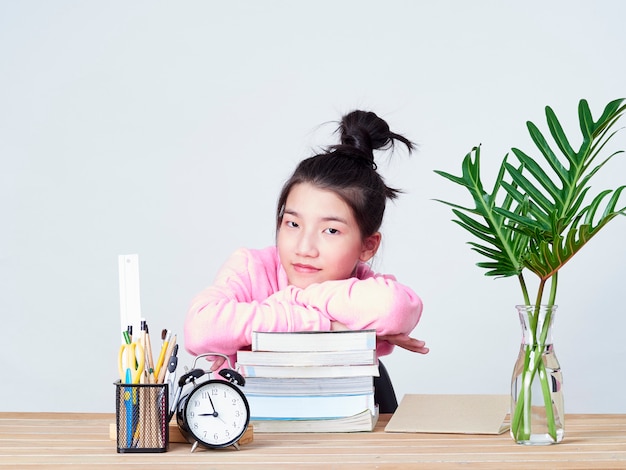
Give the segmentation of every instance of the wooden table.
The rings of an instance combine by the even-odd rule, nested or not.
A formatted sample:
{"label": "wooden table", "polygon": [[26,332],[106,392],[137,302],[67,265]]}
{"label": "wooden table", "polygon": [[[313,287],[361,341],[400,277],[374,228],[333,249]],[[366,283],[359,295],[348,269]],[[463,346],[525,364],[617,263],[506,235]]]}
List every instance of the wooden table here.
{"label": "wooden table", "polygon": [[213,451],[199,449],[190,454],[190,444],[170,443],[169,452],[158,454],[119,454],[109,435],[109,427],[115,418],[112,414],[36,413],[0,413],[0,467],[20,469],[115,468],[150,469],[190,468],[228,468],[299,469],[372,469],[424,468],[431,469],[479,468],[484,469],[626,469],[626,415],[567,415],[564,441],[557,445],[537,447],[524,446],[513,443],[508,433],[497,435],[409,434],[384,433],[384,428],[390,416],[382,415],[375,431],[370,433],[336,434],[254,434],[253,442],[242,446],[240,451],[232,449]]}

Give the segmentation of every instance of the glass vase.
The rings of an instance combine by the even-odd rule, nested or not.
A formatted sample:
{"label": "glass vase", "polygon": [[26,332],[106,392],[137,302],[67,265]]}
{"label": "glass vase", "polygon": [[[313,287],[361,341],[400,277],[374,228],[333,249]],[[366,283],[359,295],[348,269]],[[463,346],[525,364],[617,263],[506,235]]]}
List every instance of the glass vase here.
{"label": "glass vase", "polygon": [[561,442],[564,434],[564,418],[562,374],[558,360],[555,354],[552,336],[552,328],[557,305],[549,306],[517,305],[517,309],[522,330],[522,339],[519,352],[512,376],[511,393],[511,436],[518,444],[535,445],[547,445]]}

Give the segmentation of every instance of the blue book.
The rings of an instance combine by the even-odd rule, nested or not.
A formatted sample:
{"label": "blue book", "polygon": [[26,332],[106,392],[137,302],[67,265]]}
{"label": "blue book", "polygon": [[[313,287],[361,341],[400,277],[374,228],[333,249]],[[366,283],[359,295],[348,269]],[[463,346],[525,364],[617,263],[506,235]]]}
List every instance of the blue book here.
{"label": "blue book", "polygon": [[304,419],[321,418],[328,419],[341,418],[356,415],[368,410],[373,416],[376,412],[376,406],[374,402],[374,392],[366,394],[354,395],[300,395],[296,396],[282,395],[275,396],[246,393],[246,397],[248,401],[252,420],[273,419]]}

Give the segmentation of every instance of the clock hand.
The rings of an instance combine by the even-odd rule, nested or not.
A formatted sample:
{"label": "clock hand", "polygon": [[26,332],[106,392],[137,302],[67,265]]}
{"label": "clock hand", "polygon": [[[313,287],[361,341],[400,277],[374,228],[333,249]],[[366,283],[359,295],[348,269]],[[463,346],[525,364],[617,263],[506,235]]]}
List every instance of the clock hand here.
{"label": "clock hand", "polygon": [[218,413],[216,410],[211,398],[210,394],[208,394],[208,398],[210,403],[213,410],[213,412],[211,413],[199,413],[198,416],[209,416],[218,417]]}
{"label": "clock hand", "polygon": [[215,409],[211,399],[209,397],[209,400],[213,408],[213,412],[211,413],[199,413],[198,416],[211,416],[219,418],[225,425],[226,423],[224,420]]}
{"label": "clock hand", "polygon": [[211,416],[219,418],[225,425],[226,423],[222,417],[215,411],[212,413],[199,413],[198,416]]}
{"label": "clock hand", "polygon": [[218,414],[212,401],[210,393],[209,392],[208,397],[209,401],[213,410],[213,416],[217,417],[218,415]]}

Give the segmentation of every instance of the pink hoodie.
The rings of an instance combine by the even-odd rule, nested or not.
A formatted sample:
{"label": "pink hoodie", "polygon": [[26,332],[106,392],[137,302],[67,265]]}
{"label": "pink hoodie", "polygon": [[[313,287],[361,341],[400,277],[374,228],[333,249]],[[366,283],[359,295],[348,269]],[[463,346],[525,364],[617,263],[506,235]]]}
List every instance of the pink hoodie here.
{"label": "pink hoodie", "polygon": [[[288,285],[287,276],[280,262],[276,247],[272,246],[261,250],[241,249],[234,252],[218,273],[215,283],[198,294],[193,301],[185,321],[185,347],[192,354],[197,355],[209,352],[217,352],[229,355],[234,366],[237,351],[250,348],[252,331],[330,331],[330,321],[339,321],[352,330],[375,329],[378,335],[404,333],[409,334],[419,321],[422,310],[422,300],[409,288],[400,284],[390,275],[375,274],[366,264],[360,262],[354,277],[345,280],[331,281],[315,284],[303,289]],[[391,353],[394,345],[381,340],[377,346],[377,355],[382,356]]]}

